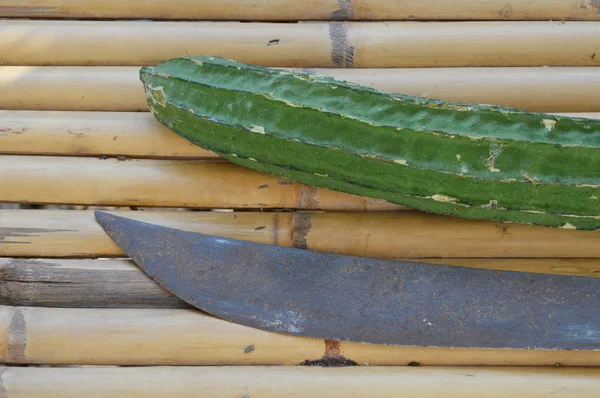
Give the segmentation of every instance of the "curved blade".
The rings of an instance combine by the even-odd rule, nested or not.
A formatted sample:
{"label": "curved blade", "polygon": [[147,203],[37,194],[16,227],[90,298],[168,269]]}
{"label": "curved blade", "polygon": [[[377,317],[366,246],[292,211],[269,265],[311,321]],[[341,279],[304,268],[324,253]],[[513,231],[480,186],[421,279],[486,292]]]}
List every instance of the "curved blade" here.
{"label": "curved blade", "polygon": [[228,321],[270,331],[333,340],[396,345],[492,348],[600,350],[600,279],[476,269],[341,255],[255,243],[184,231],[158,226],[96,211],[97,221],[120,247],[149,275],[165,288],[195,307]]}

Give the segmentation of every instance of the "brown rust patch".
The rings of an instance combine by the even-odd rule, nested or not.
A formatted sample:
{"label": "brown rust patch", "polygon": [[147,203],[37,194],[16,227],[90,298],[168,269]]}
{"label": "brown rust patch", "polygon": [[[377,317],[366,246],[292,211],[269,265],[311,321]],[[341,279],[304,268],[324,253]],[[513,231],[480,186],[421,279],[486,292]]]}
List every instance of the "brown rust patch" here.
{"label": "brown rust patch", "polygon": [[311,214],[307,213],[299,212],[295,212],[292,216],[291,241],[294,248],[304,249],[308,249],[307,237],[312,228],[311,219]]}
{"label": "brown rust patch", "polygon": [[7,363],[26,363],[26,355],[25,355],[27,344],[27,329],[24,315],[21,309],[16,308],[13,313],[9,328],[7,354]]}
{"label": "brown rust patch", "polygon": [[300,193],[300,209],[313,210],[319,209],[320,203],[316,200],[316,196],[318,192],[318,188],[312,186],[302,185]]}
{"label": "brown rust patch", "polygon": [[300,365],[307,366],[337,367],[358,366],[357,362],[346,358],[342,355],[341,345],[339,341],[325,340],[325,351],[323,357],[317,360],[306,360]]}
{"label": "brown rust patch", "polygon": [[6,227],[0,227],[0,244],[31,244],[31,242],[26,240],[20,241],[7,241],[8,238],[29,237],[36,237],[43,233],[66,232],[76,232],[75,230],[61,229],[30,228]]}

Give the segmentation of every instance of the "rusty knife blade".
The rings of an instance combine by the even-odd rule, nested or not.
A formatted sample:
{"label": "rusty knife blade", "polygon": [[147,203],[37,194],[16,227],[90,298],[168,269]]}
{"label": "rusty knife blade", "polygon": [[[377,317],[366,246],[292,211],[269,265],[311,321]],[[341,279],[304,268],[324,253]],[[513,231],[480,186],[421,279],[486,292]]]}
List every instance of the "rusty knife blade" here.
{"label": "rusty knife blade", "polygon": [[600,350],[600,278],[592,278],[480,269],[334,254],[245,241],[163,227],[102,212],[96,212],[96,220],[132,260],[163,287],[191,305],[227,321],[273,332],[332,340],[392,345],[415,346],[569,350]]}

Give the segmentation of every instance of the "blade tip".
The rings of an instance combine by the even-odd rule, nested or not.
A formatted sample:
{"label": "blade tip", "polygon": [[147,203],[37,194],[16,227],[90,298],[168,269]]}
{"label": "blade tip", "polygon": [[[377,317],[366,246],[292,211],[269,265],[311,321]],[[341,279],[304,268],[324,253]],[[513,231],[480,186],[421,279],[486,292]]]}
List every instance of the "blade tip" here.
{"label": "blade tip", "polygon": [[115,221],[119,217],[109,213],[103,211],[95,210],[94,214],[96,221],[102,228],[106,230],[107,227],[111,221]]}

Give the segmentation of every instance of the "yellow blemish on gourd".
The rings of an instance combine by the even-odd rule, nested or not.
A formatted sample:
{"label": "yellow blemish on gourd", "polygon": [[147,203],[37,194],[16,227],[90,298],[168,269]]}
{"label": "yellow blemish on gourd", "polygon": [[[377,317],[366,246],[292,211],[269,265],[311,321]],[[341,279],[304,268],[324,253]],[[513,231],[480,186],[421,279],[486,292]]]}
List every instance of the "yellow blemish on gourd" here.
{"label": "yellow blemish on gourd", "polygon": [[531,176],[527,173],[526,172],[522,172],[523,177],[531,183],[535,185],[539,185],[540,183],[536,178]]}
{"label": "yellow blemish on gourd", "polygon": [[313,173],[314,175],[322,177],[328,177],[328,175],[326,174]]}
{"label": "yellow blemish on gourd", "polygon": [[586,184],[579,184],[575,186],[579,188],[600,188],[600,185]]}
{"label": "yellow blemish on gourd", "polygon": [[393,163],[404,165],[407,166],[408,164],[406,160],[402,159],[395,159],[394,158]]}
{"label": "yellow blemish on gourd", "polygon": [[598,198],[594,195],[593,195],[589,198],[593,200],[598,200]]}
{"label": "yellow blemish on gourd", "polygon": [[154,103],[161,105],[162,107],[166,107],[166,102],[164,90],[162,86],[156,87],[150,86],[152,85],[147,85],[146,95],[147,99],[148,99]]}
{"label": "yellow blemish on gourd", "polygon": [[575,230],[578,228],[569,223],[566,223],[560,226],[560,228],[564,229],[568,229]]}
{"label": "yellow blemish on gourd", "polygon": [[448,109],[453,109],[459,111],[471,111],[476,108],[474,108],[469,106],[449,106]]}
{"label": "yellow blemish on gourd", "polygon": [[490,200],[488,204],[479,206],[482,208],[484,208],[494,209],[498,208],[498,204],[497,200]]}
{"label": "yellow blemish on gourd", "polygon": [[465,135],[467,137],[471,140],[473,141],[477,141],[484,140],[485,137],[481,136],[477,136]]}
{"label": "yellow blemish on gourd", "polygon": [[496,173],[500,172],[500,169],[496,168],[495,166],[495,162],[497,158],[502,152],[504,148],[504,144],[497,142],[491,142],[489,148],[489,157],[487,158],[486,165],[491,172]]}
{"label": "yellow blemish on gourd", "polygon": [[439,202],[448,203],[456,203],[458,200],[455,198],[445,195],[440,194],[436,194],[429,197],[431,199]]}
{"label": "yellow blemish on gourd", "polygon": [[193,62],[199,65],[204,65],[204,63],[205,62],[201,61],[194,59],[189,59]]}
{"label": "yellow blemish on gourd", "polygon": [[234,157],[238,157],[238,155],[234,153],[230,153],[229,155]]}
{"label": "yellow blemish on gourd", "polygon": [[248,158],[249,161],[253,161],[256,162],[257,160],[253,158]]}
{"label": "yellow blemish on gourd", "polygon": [[461,155],[460,154],[456,154],[456,156],[457,160],[461,160]]}
{"label": "yellow blemish on gourd", "polygon": [[556,120],[545,119],[541,119],[541,124],[543,124],[548,132],[553,130],[554,129],[557,122]]}
{"label": "yellow blemish on gourd", "polygon": [[260,126],[251,126],[250,129],[251,132],[253,132],[264,135],[266,134],[264,127]]}

